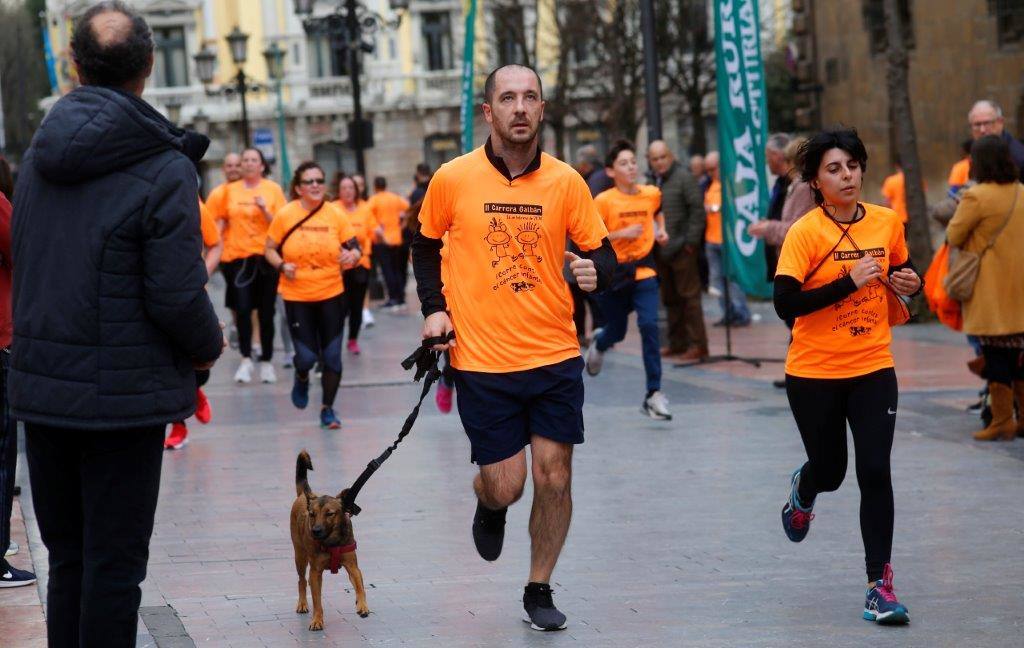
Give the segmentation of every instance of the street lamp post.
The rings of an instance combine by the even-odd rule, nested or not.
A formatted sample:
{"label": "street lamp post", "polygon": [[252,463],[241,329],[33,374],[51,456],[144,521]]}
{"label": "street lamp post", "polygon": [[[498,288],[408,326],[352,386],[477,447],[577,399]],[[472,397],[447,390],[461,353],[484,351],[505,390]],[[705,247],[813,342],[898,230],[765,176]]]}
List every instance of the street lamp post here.
{"label": "street lamp post", "polygon": [[662,139],[662,124],[660,100],[660,93],[658,85],[657,55],[655,27],[655,13],[653,0],[641,0],[641,22],[644,50],[643,54],[645,89],[645,102],[649,142]]}
{"label": "street lamp post", "polygon": [[390,0],[390,8],[397,13],[397,17],[389,21],[379,14],[368,9],[358,0],[344,0],[344,14],[341,2],[329,15],[312,17],[315,0],[294,0],[294,10],[297,16],[302,16],[304,29],[308,35],[323,34],[327,36],[333,52],[343,48],[346,50],[346,60],[352,89],[353,107],[353,120],[349,125],[349,143],[355,152],[357,172],[365,177],[365,149],[372,147],[372,124],[363,120],[360,74],[360,52],[373,52],[374,43],[362,41],[364,33],[371,35],[381,28],[397,29],[401,19],[401,13],[409,7],[409,0]]}
{"label": "street lamp post", "polygon": [[276,113],[280,145],[281,174],[282,186],[286,186],[290,180],[291,172],[287,148],[285,121],[282,91],[282,83],[284,76],[284,61],[285,51],[274,41],[263,53],[267,66],[270,78],[274,81],[277,98],[277,106]]}
{"label": "street lamp post", "polygon": [[249,129],[246,95],[251,91],[260,91],[265,88],[261,85],[250,81],[244,71],[244,65],[247,59],[247,48],[249,35],[241,31],[236,25],[226,37],[233,62],[238,67],[233,86],[225,86],[211,89],[210,85],[214,80],[216,61],[216,54],[205,48],[194,56],[198,74],[204,85],[208,95],[227,94],[236,93],[240,96],[241,104],[241,120],[240,129],[245,148],[249,148],[251,143]]}

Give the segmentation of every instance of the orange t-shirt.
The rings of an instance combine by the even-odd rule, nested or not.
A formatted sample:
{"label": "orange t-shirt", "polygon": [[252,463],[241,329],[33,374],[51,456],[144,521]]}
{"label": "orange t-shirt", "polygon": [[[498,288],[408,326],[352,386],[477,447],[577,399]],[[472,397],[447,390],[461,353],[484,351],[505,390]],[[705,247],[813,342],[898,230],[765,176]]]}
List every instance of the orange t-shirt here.
{"label": "orange t-shirt", "polygon": [[[611,241],[619,263],[638,261],[650,254],[655,242],[654,217],[658,211],[661,203],[661,190],[652,185],[639,185],[637,194],[627,194],[614,187],[602,192],[594,199],[594,203],[607,228],[611,232],[639,223],[644,227],[641,235],[634,239],[618,239]],[[636,281],[656,276],[655,268],[639,266],[636,270]]]}
{"label": "orange t-shirt", "polygon": [[348,220],[354,229],[356,238],[361,250],[359,265],[367,269],[372,268],[372,261],[371,257],[373,244],[373,234],[377,223],[368,201],[359,200],[354,211],[348,212],[340,202],[336,201],[339,210]]}
{"label": "orange t-shirt", "polygon": [[[796,319],[786,362],[786,374],[809,378],[847,378],[865,375],[894,365],[890,347],[892,336],[888,321],[887,288],[876,279],[836,304]],[[862,254],[845,237],[812,277],[806,277],[830,251],[842,235],[842,230],[820,208],[816,208],[796,221],[788,232],[781,250],[776,276],[790,276],[801,282],[804,290],[816,289],[846,275]],[[886,277],[889,267],[904,264],[909,257],[902,224],[894,211],[884,207],[862,203],[866,216],[849,226],[849,235],[861,250],[877,258]]]}
{"label": "orange t-shirt", "polygon": [[599,248],[608,233],[581,176],[568,165],[542,152],[539,169],[510,181],[492,165],[482,147],[442,165],[431,181],[420,212],[421,233],[437,240],[448,234],[442,270],[448,280],[444,289],[458,341],[451,351],[452,366],[461,370],[497,373],[527,370],[557,363],[580,355],[573,318],[571,294],[562,273],[567,234],[585,252]]}
{"label": "orange t-shirt", "polygon": [[215,189],[208,198],[208,207],[216,219],[225,220],[227,224],[224,234],[224,247],[222,258],[225,262],[263,254],[267,236],[268,222],[261,210],[256,206],[255,199],[259,195],[265,200],[267,212],[277,214],[287,201],[279,185],[272,181],[264,178],[253,188],[245,187],[245,180],[239,180]]}
{"label": "orange t-shirt", "polygon": [[375,219],[384,229],[384,244],[395,246],[402,244],[401,215],[410,208],[410,204],[404,198],[390,191],[382,191],[371,196],[368,202]]}
{"label": "orange t-shirt", "polygon": [[965,184],[969,181],[970,167],[970,158],[964,158],[953,165],[949,174],[948,183],[951,188],[955,189]]}
{"label": "orange t-shirt", "polygon": [[887,177],[883,182],[881,190],[882,195],[889,201],[891,209],[898,215],[902,223],[906,223],[908,219],[904,173],[901,171]]}
{"label": "orange t-shirt", "polygon": [[705,193],[704,202],[706,214],[706,233],[705,238],[706,242],[719,245],[723,243],[722,224],[721,210],[722,204],[722,188],[719,180],[713,180]]}
{"label": "orange t-shirt", "polygon": [[[281,274],[278,291],[287,301],[309,302],[322,301],[337,296],[344,291],[341,266],[339,260],[342,244],[357,236],[355,230],[338,207],[333,202],[325,202],[321,210],[294,231],[279,251],[284,261],[296,265],[296,275],[294,281]],[[267,237],[279,244],[287,231],[309,213],[299,200],[288,203],[277,212],[267,231]]]}
{"label": "orange t-shirt", "polygon": [[203,244],[206,248],[211,248],[217,245],[220,241],[220,234],[215,220],[209,210],[201,199],[199,200],[200,218],[200,227]]}

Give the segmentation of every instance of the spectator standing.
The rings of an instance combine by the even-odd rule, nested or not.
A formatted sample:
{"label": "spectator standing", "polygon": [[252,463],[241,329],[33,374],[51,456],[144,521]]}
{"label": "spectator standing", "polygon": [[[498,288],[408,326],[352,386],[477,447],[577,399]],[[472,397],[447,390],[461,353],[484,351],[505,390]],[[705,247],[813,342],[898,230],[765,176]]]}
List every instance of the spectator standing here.
{"label": "spectator standing", "polygon": [[[33,573],[15,568],[7,563],[6,554],[14,552],[11,540],[11,527],[17,458],[17,433],[16,422],[11,419],[8,404],[7,391],[12,331],[11,306],[11,205],[7,198],[6,187],[0,186],[0,589],[34,584],[36,579]],[[4,182],[2,176],[6,161],[0,158],[0,183]]]}
{"label": "spectator standing", "polygon": [[1024,192],[1006,140],[994,134],[974,140],[971,152],[971,172],[977,184],[963,193],[960,203],[947,229],[948,244],[982,255],[972,296],[962,303],[965,334],[977,336],[985,362],[984,374],[988,381],[992,420],[986,428],[974,434],[975,439],[985,441],[1014,439],[1021,432],[1024,416],[1018,415],[1018,422],[1014,424],[1014,394],[1019,403],[1024,403],[1024,260],[1020,250],[1024,235]]}
{"label": "spectator standing", "polygon": [[[712,181],[705,193],[704,200],[706,219],[705,245],[709,269],[709,287],[717,294],[722,312],[722,318],[713,325],[717,326],[745,327],[751,323],[751,317],[746,300],[746,295],[737,283],[727,277],[724,265],[722,219],[721,215],[722,201],[722,190],[719,174],[719,154],[715,150],[705,157],[705,166]],[[725,281],[730,282],[727,291]]]}
{"label": "spectator standing", "polygon": [[[817,207],[810,185],[802,179],[796,166],[796,158],[800,147],[805,140],[801,138],[794,138],[789,140],[783,152],[783,164],[775,167],[779,173],[783,173],[789,178],[781,204],[781,208],[777,205],[776,200],[779,194],[773,191],[768,217],[750,225],[747,233],[764,240],[766,245],[780,250],[789,229],[800,217]],[[775,268],[771,267],[770,281],[774,279]]]}
{"label": "spectator standing", "polygon": [[668,324],[668,346],[660,350],[663,356],[675,356],[678,361],[698,361],[708,356],[708,344],[701,302],[701,283],[699,269],[699,254],[706,226],[702,192],[693,175],[679,163],[665,142],[659,140],[651,143],[648,149],[648,161],[662,194],[662,211],[668,240],[656,249],[661,296],[667,312]]}
{"label": "spectator standing", "polygon": [[706,191],[711,182],[711,179],[708,174],[706,168],[706,158],[698,154],[690,156],[689,165],[690,172],[696,180],[702,192]]}
{"label": "spectator standing", "polygon": [[195,369],[208,369],[223,351],[223,336],[205,288],[206,272],[201,256],[200,221],[195,166],[210,143],[205,137],[177,128],[140,98],[153,65],[153,36],[144,19],[121,2],[107,1],[92,5],[76,22],[71,40],[71,54],[82,85],[56,102],[37,132],[21,166],[13,218],[14,326],[9,395],[13,418],[25,421],[28,465],[39,528],[48,552],[47,626],[50,646],[135,646],[141,592],[139,586],[145,576],[159,488],[165,425],[192,415],[196,405]]}
{"label": "spectator standing", "polygon": [[423,201],[430,179],[432,175],[430,167],[426,164],[421,162],[416,167],[414,177],[414,187],[409,196],[408,201],[412,206]]}
{"label": "spectator standing", "polygon": [[1011,158],[1018,169],[1020,179],[1024,179],[1024,145],[1006,130],[1002,109],[997,103],[991,100],[979,100],[972,107],[968,114],[968,120],[971,130],[972,138],[976,140],[987,135],[997,135],[1007,144]]}

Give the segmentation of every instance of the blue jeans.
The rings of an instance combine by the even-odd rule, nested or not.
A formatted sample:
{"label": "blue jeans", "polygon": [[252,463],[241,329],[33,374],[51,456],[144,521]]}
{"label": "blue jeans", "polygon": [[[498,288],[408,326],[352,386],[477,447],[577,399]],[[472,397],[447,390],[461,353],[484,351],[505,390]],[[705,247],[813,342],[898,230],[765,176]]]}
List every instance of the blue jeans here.
{"label": "blue jeans", "polygon": [[746,296],[741,287],[735,281],[729,280],[729,293],[731,304],[728,310],[725,299],[725,278],[723,273],[722,244],[706,243],[706,253],[709,271],[709,284],[717,288],[721,293],[719,304],[723,314],[723,318],[734,323],[749,323],[751,316],[746,300]]}
{"label": "blue jeans", "polygon": [[642,351],[648,391],[660,390],[662,369],[657,324],[659,296],[657,277],[652,277],[634,283],[618,290],[608,290],[596,296],[605,319],[605,326],[596,340],[597,349],[603,352],[624,339],[626,333],[629,313],[635,310],[642,343]]}

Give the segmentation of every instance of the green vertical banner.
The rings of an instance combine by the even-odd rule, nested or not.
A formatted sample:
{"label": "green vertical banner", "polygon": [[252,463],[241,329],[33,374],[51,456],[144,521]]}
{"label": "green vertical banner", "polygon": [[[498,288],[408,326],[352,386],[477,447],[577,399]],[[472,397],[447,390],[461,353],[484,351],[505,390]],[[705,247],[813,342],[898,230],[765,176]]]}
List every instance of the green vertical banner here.
{"label": "green vertical banner", "polygon": [[767,265],[763,241],[747,234],[747,228],[768,212],[769,192],[765,153],[767,134],[767,114],[764,73],[760,44],[760,32],[757,0],[714,0],[718,124],[722,194],[722,215],[724,272],[741,286],[747,294],[764,298],[772,296],[771,286],[767,279]]}
{"label": "green vertical banner", "polygon": [[474,69],[475,29],[477,5],[477,0],[464,0],[463,5],[465,20],[465,34],[463,55],[461,112],[462,126],[462,153],[469,153],[473,148],[474,92]]}

